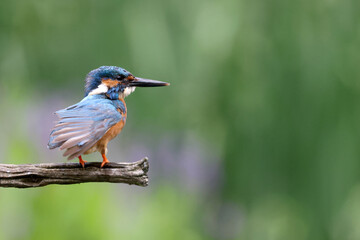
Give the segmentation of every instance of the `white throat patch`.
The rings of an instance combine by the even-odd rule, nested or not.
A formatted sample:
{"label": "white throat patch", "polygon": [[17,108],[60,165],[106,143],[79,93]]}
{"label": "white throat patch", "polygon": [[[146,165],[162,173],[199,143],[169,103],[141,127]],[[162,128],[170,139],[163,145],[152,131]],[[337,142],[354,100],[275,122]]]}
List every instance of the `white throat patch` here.
{"label": "white throat patch", "polygon": [[128,96],[133,92],[134,92],[136,87],[126,87],[123,92],[124,93],[119,93],[119,96],[122,98],[124,98]]}

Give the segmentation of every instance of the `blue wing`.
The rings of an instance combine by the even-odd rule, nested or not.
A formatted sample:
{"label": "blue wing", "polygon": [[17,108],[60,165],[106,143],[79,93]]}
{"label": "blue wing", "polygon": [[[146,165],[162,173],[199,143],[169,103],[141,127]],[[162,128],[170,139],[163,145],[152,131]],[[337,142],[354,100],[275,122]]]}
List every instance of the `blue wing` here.
{"label": "blue wing", "polygon": [[65,109],[57,111],[56,113],[59,119],[52,131],[50,135],[50,139],[48,145],[49,149],[60,147],[60,150],[66,149],[63,155],[68,157],[69,160],[82,154],[92,147],[98,140],[100,140],[109,129],[111,127],[121,120],[122,117],[111,100],[107,99],[103,96],[99,95],[93,95],[85,98],[80,102]]}

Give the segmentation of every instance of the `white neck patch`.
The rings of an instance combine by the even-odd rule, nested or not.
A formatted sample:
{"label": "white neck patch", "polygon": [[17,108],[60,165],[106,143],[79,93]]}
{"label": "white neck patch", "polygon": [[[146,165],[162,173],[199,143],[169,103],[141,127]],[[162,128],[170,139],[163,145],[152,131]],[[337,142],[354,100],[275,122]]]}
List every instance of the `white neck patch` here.
{"label": "white neck patch", "polygon": [[91,91],[88,95],[94,95],[106,93],[108,91],[108,87],[104,84],[100,84],[97,88]]}
{"label": "white neck patch", "polygon": [[[94,95],[103,94],[108,92],[109,88],[104,84],[100,84],[97,88],[93,90],[88,94],[89,96]],[[126,87],[122,93],[120,92],[119,91],[119,96],[120,98],[124,98],[128,96],[133,92],[134,92],[136,87]]]}

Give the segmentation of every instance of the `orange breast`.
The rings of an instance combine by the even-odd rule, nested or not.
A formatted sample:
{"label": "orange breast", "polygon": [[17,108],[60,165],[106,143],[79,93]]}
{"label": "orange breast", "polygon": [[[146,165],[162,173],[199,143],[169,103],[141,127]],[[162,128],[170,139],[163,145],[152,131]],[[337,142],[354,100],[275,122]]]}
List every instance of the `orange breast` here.
{"label": "orange breast", "polygon": [[125,124],[126,120],[122,120],[116,124],[109,129],[105,134],[100,141],[102,140],[107,142],[111,140],[117,136],[121,131]]}
{"label": "orange breast", "polygon": [[106,152],[108,142],[112,140],[114,138],[120,133],[126,122],[126,118],[127,116],[126,112],[126,107],[125,103],[123,99],[118,99],[123,102],[125,107],[125,111],[123,113],[119,108],[118,110],[122,116],[122,120],[121,120],[109,129],[104,135],[95,145],[95,149],[103,154],[107,153]]}

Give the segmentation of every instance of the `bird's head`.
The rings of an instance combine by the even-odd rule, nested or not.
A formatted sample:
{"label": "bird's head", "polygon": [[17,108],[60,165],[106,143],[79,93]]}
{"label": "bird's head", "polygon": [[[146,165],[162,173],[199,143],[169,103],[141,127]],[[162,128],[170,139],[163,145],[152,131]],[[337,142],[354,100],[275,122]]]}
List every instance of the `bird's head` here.
{"label": "bird's head", "polygon": [[85,96],[91,95],[102,94],[106,94],[107,97],[113,100],[126,97],[134,91],[136,87],[147,87],[168,86],[169,83],[153,80],[134,77],[131,73],[124,69],[119,67],[113,66],[103,66],[93,70],[88,74],[86,78],[85,91]]}

